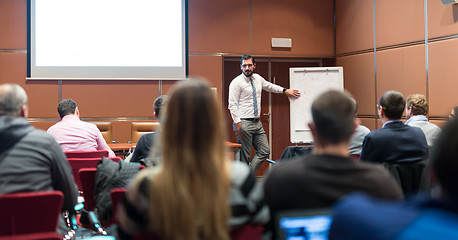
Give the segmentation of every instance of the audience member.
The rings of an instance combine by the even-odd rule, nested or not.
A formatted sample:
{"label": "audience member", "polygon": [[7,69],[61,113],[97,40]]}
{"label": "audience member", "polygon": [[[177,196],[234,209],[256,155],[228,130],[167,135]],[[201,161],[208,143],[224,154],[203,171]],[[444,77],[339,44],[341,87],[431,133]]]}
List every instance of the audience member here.
{"label": "audience member", "polygon": [[[299,159],[289,161],[274,167],[268,175],[264,185],[266,201],[271,211],[271,220],[275,219],[277,214],[281,211],[287,210],[330,207],[336,201],[343,196],[355,191],[362,191],[376,197],[388,199],[402,199],[402,193],[398,185],[385,169],[381,166],[369,163],[364,163],[350,157],[349,150],[349,140],[356,127],[354,120],[356,107],[349,94],[332,90],[324,93],[317,97],[313,103],[311,108],[313,123],[308,123],[314,139],[314,147],[311,154]],[[275,231],[272,220],[269,228]]]}
{"label": "audience member", "polygon": [[122,239],[140,232],[148,231],[161,239],[229,239],[229,231],[248,222],[257,222],[262,224],[268,222],[268,208],[263,205],[263,198],[262,187],[256,183],[254,176],[247,165],[238,161],[233,162],[229,160],[228,150],[224,144],[225,137],[220,107],[208,85],[204,81],[192,79],[178,83],[174,88],[167,104],[167,109],[162,117],[161,131],[158,138],[162,144],[162,160],[159,166],[142,170],[128,190],[125,201],[120,205],[118,214],[119,236]]}
{"label": "audience member", "polygon": [[[154,140],[156,136],[156,132],[151,132],[153,133],[149,133],[142,135],[137,143],[131,159],[130,162],[139,162],[144,165],[146,165],[146,159],[148,156],[154,143]],[[160,118],[160,114],[161,110],[166,103],[168,98],[166,95],[162,95],[155,99],[153,106],[154,110],[154,116],[158,119]]]}
{"label": "audience member", "polygon": [[345,198],[335,206],[332,226],[330,232],[330,239],[337,240],[360,240],[366,239],[385,240],[394,239],[398,240],[411,239],[421,240],[426,239],[458,239],[458,176],[455,172],[458,172],[458,120],[454,119],[447,123],[442,133],[433,147],[431,157],[431,178],[436,188],[432,195],[422,194],[413,197],[405,202],[391,202],[379,200],[360,194],[355,194]]}
{"label": "audience member", "polygon": [[[74,206],[77,202],[77,191],[70,166],[62,150],[54,139],[43,131],[34,129],[26,119],[28,114],[27,95],[23,88],[15,84],[4,84],[0,86],[0,194],[22,192],[48,191],[57,190],[62,192],[64,196],[63,209],[74,214]],[[66,225],[62,219],[59,225],[59,232],[63,234],[66,233]]]}
{"label": "audience member", "polygon": [[381,97],[377,106],[380,118],[383,123],[383,127],[373,131],[366,136],[364,142],[360,159],[364,161],[383,163],[384,162],[407,162],[423,160],[427,155],[428,148],[426,139],[421,129],[406,125],[400,120],[405,107],[405,99],[402,94],[396,91],[387,91]]}
{"label": "audience member", "polygon": [[350,139],[349,152],[353,155],[360,155],[361,153],[363,142],[365,137],[370,131],[368,128],[362,125],[360,119],[356,118],[357,110],[357,101],[352,98],[353,101],[355,105],[355,121],[357,125],[355,131],[352,135]]}
{"label": "audience member", "polygon": [[408,119],[405,124],[410,126],[419,127],[423,132],[426,138],[427,142],[429,148],[431,148],[433,144],[440,134],[441,130],[439,127],[434,124],[429,122],[426,116],[428,115],[428,103],[425,96],[420,94],[414,94],[407,97],[406,110],[406,115]]}
{"label": "audience member", "polygon": [[65,99],[60,101],[57,108],[61,121],[55,124],[46,131],[55,138],[60,145],[64,152],[71,151],[86,151],[107,150],[109,153],[109,157],[117,157],[107,144],[100,131],[95,124],[85,122],[80,120],[80,113],[78,108],[76,102],[71,99]]}

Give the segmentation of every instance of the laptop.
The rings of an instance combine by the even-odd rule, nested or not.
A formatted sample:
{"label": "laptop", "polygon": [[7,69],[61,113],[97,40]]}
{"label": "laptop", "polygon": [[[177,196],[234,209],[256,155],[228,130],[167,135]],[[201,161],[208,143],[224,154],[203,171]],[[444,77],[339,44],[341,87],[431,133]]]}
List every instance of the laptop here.
{"label": "laptop", "polygon": [[328,240],[329,230],[332,220],[331,213],[331,209],[325,208],[327,209],[312,209],[288,211],[282,211],[277,214],[276,225],[276,239],[283,240]]}

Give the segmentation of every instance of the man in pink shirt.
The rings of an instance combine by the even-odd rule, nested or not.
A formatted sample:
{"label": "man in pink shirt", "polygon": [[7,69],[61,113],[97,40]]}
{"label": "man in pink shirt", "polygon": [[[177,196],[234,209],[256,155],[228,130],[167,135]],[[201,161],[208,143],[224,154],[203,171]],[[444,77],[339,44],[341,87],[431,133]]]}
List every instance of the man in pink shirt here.
{"label": "man in pink shirt", "polygon": [[71,99],[65,99],[60,101],[57,108],[61,119],[61,121],[50,127],[47,131],[50,135],[52,135],[59,144],[64,152],[71,151],[85,151],[108,150],[109,154],[109,157],[116,157],[113,151],[110,149],[96,125],[82,121],[79,119],[80,114],[76,102]]}

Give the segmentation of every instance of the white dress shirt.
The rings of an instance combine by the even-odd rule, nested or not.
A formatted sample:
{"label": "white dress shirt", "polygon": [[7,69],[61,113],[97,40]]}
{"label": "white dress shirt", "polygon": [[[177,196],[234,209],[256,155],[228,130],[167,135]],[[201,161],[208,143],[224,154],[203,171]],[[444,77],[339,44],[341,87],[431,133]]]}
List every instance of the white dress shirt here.
{"label": "white dress shirt", "polygon": [[259,118],[261,111],[261,93],[263,89],[269,92],[279,93],[283,93],[283,87],[279,86],[267,81],[261,76],[259,74],[253,73],[252,77],[253,79],[253,83],[256,89],[256,93],[258,113],[256,116],[254,115],[253,96],[253,91],[250,79],[242,73],[240,75],[233,79],[229,87],[229,101],[228,108],[230,111],[234,123],[239,123],[241,118]]}

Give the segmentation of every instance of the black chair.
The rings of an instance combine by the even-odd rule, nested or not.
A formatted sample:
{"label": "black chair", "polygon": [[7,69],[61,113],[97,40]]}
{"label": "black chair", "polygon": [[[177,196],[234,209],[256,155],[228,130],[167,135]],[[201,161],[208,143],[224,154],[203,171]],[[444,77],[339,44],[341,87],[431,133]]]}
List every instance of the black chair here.
{"label": "black chair", "polygon": [[313,145],[306,145],[304,146],[288,146],[284,151],[279,161],[280,162],[285,162],[295,158],[301,157],[310,154],[313,148]]}
{"label": "black chair", "polygon": [[405,195],[409,195],[424,191],[429,191],[429,185],[427,177],[428,160],[420,160],[422,161],[404,162],[399,162],[393,163],[387,162],[383,163],[384,167],[389,171],[394,178],[399,184],[404,194]]}

